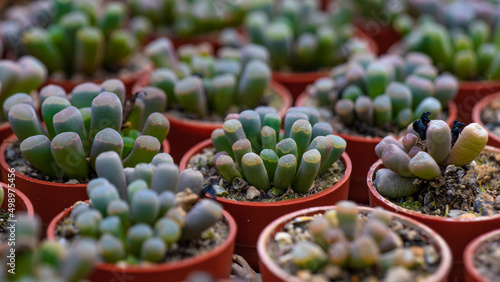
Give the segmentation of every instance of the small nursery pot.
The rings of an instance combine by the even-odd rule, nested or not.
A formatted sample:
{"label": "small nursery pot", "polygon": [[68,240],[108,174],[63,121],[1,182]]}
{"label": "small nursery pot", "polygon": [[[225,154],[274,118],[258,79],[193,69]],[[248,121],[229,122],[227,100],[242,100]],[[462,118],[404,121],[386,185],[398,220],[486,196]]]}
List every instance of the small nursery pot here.
{"label": "small nursery pot", "polygon": [[[15,187],[15,183],[11,182],[8,184],[1,182],[0,183],[4,191],[4,200],[0,208],[6,211],[12,210],[14,213],[21,212],[26,212],[28,216],[33,217],[34,215],[34,209],[32,204],[29,198],[23,193]],[[9,202],[9,200],[12,201],[14,202]]]}
{"label": "small nursery pot", "polygon": [[[259,265],[263,281],[285,281],[290,282],[303,281],[286,272],[281,268],[272,260],[267,251],[269,245],[277,233],[282,230],[287,223],[300,216],[312,216],[319,213],[324,213],[329,210],[337,208],[334,206],[323,206],[321,207],[315,207],[296,211],[292,213],[284,215],[273,221],[263,230],[259,237],[257,245],[259,257]],[[451,268],[452,261],[450,248],[446,243],[441,236],[427,226],[412,219],[396,213],[391,213],[393,218],[403,223],[405,227],[409,227],[420,230],[420,235],[429,240],[438,251],[441,256],[441,262],[437,270],[429,276],[423,281],[446,281]],[[371,212],[374,208],[364,207],[358,207],[359,211],[365,214]]]}
{"label": "small nursery pot", "polygon": [[[371,165],[379,159],[375,153],[375,146],[383,139],[379,137],[364,137],[337,133],[347,142],[346,151],[350,158],[356,170],[353,170],[349,192],[349,200],[359,203],[368,204],[369,200],[366,182],[366,175]],[[448,107],[449,113],[446,122],[452,127],[453,122],[457,117],[457,108],[455,102],[449,102]],[[309,95],[305,92],[296,100],[296,106],[303,106]]]}
{"label": "small nursery pot", "polygon": [[[262,229],[273,220],[280,216],[296,210],[310,207],[328,205],[334,204],[338,201],[347,199],[352,168],[351,161],[347,153],[343,153],[341,159],[346,168],[344,176],[333,186],[319,193],[302,198],[283,201],[271,202],[248,202],[231,200],[220,197],[217,197],[217,201],[223,205],[224,209],[233,215],[239,227],[239,232],[236,241],[236,253],[244,257],[252,268],[257,269],[258,265],[258,259],[256,247],[258,236]],[[199,143],[188,151],[183,157],[179,165],[181,171],[187,168],[188,161],[195,155],[202,152],[203,149],[212,147],[212,141],[209,139]]]}
{"label": "small nursery pot", "polygon": [[475,265],[475,258],[481,249],[483,244],[489,241],[496,240],[500,240],[500,230],[494,230],[478,237],[468,244],[463,254],[463,258],[465,269],[465,277],[467,282],[490,282],[490,280],[482,274],[479,271]]}
{"label": "small nursery pot", "polygon": [[381,22],[374,20],[355,19],[354,22],[355,26],[361,30],[365,35],[369,37],[376,42],[378,49],[377,54],[384,54],[388,51],[390,47],[401,39],[401,35],[395,31],[391,24],[385,21]]}
{"label": "small nursery pot", "polygon": [[496,93],[495,95],[490,95],[482,98],[479,102],[475,104],[472,110],[472,122],[478,123],[479,124],[483,127],[485,128],[488,133],[488,145],[496,147],[500,147],[500,136],[499,136],[495,134],[486,127],[483,123],[481,119],[481,114],[484,108],[492,102],[498,99],[500,99],[500,93]]}
{"label": "small nursery pot", "polygon": [[459,88],[457,95],[454,100],[457,105],[458,113],[458,119],[459,121],[467,124],[473,122],[473,118],[472,118],[474,106],[478,104],[483,97],[489,96],[496,92],[500,91],[500,80],[492,81],[483,80],[481,81],[460,81]]}
{"label": "small nursery pot", "polygon": [[1,142],[6,139],[11,135],[13,134],[13,132],[11,128],[9,123],[7,122],[2,123],[4,124],[0,124],[0,142]]}
{"label": "small nursery pot", "polygon": [[[175,262],[164,263],[141,266],[120,266],[109,263],[100,263],[96,264],[93,271],[88,278],[91,281],[135,280],[140,281],[183,281],[194,271],[203,271],[209,273],[213,278],[220,279],[228,279],[231,271],[232,256],[234,248],[236,235],[238,230],[235,220],[227,211],[223,210],[223,215],[227,224],[229,225],[229,232],[228,236],[224,242],[210,251],[199,256],[194,257]],[[47,229],[47,238],[50,240],[55,240],[57,227],[60,222],[69,215],[74,207],[70,207],[57,214],[51,221]]]}
{"label": "small nursery pot", "polygon": [[[299,97],[301,93],[305,91],[306,87],[317,79],[323,77],[329,76],[329,70],[321,70],[323,71],[303,72],[287,72],[273,71],[272,75],[274,80],[282,84],[289,90],[293,97],[294,101]],[[368,42],[369,50],[377,55],[378,51],[377,43],[372,39],[361,31],[360,29],[356,29],[356,37],[363,39]]]}
{"label": "small nursery pot", "polygon": [[[8,143],[18,138],[13,134],[0,145],[0,170],[3,181],[7,183],[14,183],[16,188],[23,192],[32,201],[35,212],[40,216],[43,225],[46,226],[50,221],[55,216],[62,210],[78,201],[83,201],[88,199],[86,189],[86,184],[71,184],[57,183],[39,180],[29,177],[18,172],[10,173],[11,168],[7,163],[5,159],[5,155]],[[169,153],[170,147],[166,139],[162,144],[165,152]]]}
{"label": "small nursery pot", "polygon": [[[169,135],[173,136],[170,140],[172,150],[170,154],[176,162],[179,162],[183,155],[192,147],[198,143],[210,137],[213,130],[222,127],[223,122],[214,122],[181,118],[174,116],[165,111],[165,115],[168,119],[170,123],[170,128]],[[292,106],[292,98],[288,90],[280,84],[272,80],[269,87],[280,96],[283,102],[283,104],[281,108],[277,110],[278,115],[283,118],[287,112],[288,108]],[[150,78],[147,74],[135,84],[133,88],[134,93],[138,91],[141,88],[149,84]]]}
{"label": "small nursery pot", "polygon": [[[371,167],[368,173],[366,181],[368,186],[371,207],[380,206],[387,210],[407,216],[416,220],[428,226],[433,229],[444,238],[446,242],[450,245],[453,256],[454,267],[451,277],[463,278],[463,265],[462,254],[467,244],[481,234],[500,228],[500,215],[490,216],[484,216],[471,219],[445,218],[447,217],[433,216],[424,214],[406,209],[395,204],[379,194],[373,184],[376,172],[380,169],[384,167],[382,161],[378,159]],[[500,154],[500,149],[489,146],[487,146],[482,150]]]}
{"label": "small nursery pot", "polygon": [[[133,86],[138,80],[147,75],[151,72],[153,68],[152,63],[150,63],[141,69],[129,74],[115,77],[121,80],[124,84],[126,88],[126,99],[129,99],[131,97]],[[71,93],[72,89],[76,86],[82,83],[87,82],[92,82],[98,84],[102,83],[106,78],[91,80],[93,81],[84,80],[80,80],[58,79],[52,78],[49,76],[43,85],[44,86],[49,84],[53,84],[61,86],[67,93]]]}

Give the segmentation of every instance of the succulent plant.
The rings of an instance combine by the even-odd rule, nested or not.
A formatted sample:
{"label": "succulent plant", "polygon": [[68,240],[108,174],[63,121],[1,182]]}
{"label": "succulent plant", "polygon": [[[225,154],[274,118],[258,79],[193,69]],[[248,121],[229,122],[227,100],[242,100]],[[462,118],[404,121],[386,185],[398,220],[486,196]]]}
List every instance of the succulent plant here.
{"label": "succulent plant", "polygon": [[458,90],[458,80],[450,74],[438,74],[436,67],[432,66],[430,58],[426,55],[419,53],[410,53],[403,57],[396,55],[384,55],[378,58],[368,52],[354,56],[348,63],[332,69],[331,76],[317,79],[308,91],[318,102],[319,106],[332,108],[346,127],[353,127],[358,124],[372,125],[378,128],[387,128],[394,124],[400,129],[404,128],[424,112],[433,112],[431,118],[437,118],[442,117],[441,113],[447,108],[448,104],[455,96]]}
{"label": "succulent plant", "polygon": [[26,97],[31,91],[39,88],[47,77],[47,69],[39,60],[34,57],[27,55],[21,57],[16,61],[6,59],[0,60],[0,105],[4,103],[6,99],[16,93],[24,93]]}
{"label": "succulent plant", "polygon": [[330,169],[333,164],[338,160],[345,149],[347,143],[340,137],[332,134],[333,130],[329,124],[318,122],[319,112],[313,108],[295,107],[289,109],[284,121],[284,134],[280,135],[281,118],[269,108],[260,107],[253,110],[246,110],[237,115],[229,116],[223,124],[223,128],[214,130],[211,136],[214,147],[218,153],[213,159],[219,172],[228,183],[232,183],[235,178],[243,178],[251,185],[258,189],[266,192],[273,188],[283,193],[290,187],[295,193],[306,194],[315,181],[316,176],[321,175]]}
{"label": "succulent plant", "polygon": [[4,113],[8,119],[12,129],[20,142],[20,146],[23,157],[27,160],[36,168],[48,176],[54,176],[63,174],[71,178],[87,179],[90,169],[95,167],[95,160],[99,154],[111,150],[120,154],[125,167],[132,167],[141,162],[149,162],[159,152],[161,144],[169,132],[169,121],[161,114],[155,111],[155,106],[161,107],[166,103],[165,97],[147,93],[139,93],[135,99],[135,103],[130,101],[123,105],[125,94],[125,86],[120,80],[113,79],[104,81],[101,85],[90,83],[84,83],[77,86],[72,90],[70,100],[63,89],[54,85],[49,85],[41,89],[40,95],[43,102],[41,106],[41,117],[46,126],[43,126],[30,99],[26,94],[20,93],[11,96],[3,105]]}
{"label": "succulent plant", "polygon": [[70,79],[75,74],[91,78],[99,69],[114,72],[129,64],[132,57],[137,53],[139,42],[133,32],[123,28],[128,19],[126,3],[116,2],[107,2],[99,6],[97,1],[92,2],[86,1],[61,1],[55,0],[51,3],[52,7],[51,14],[44,17],[51,23],[46,27],[36,25],[26,28],[22,33],[23,46],[28,53],[36,57],[44,63],[50,73]]}
{"label": "succulent plant", "polygon": [[15,252],[12,251],[13,244],[5,245],[5,255],[0,260],[5,265],[0,272],[0,279],[3,281],[79,281],[84,278],[90,273],[97,258],[97,251],[94,240],[83,240],[70,244],[64,244],[58,241],[46,241],[39,242],[41,223],[38,216],[32,217],[20,213],[15,216],[16,221],[14,225],[14,230],[8,231],[16,234],[8,237],[15,238]]}
{"label": "succulent plant", "polygon": [[[390,275],[394,270],[402,268],[404,273],[412,275],[412,270],[420,268],[423,261],[425,251],[419,253],[413,251],[413,243],[398,234],[397,230],[393,228],[394,220],[389,212],[378,208],[367,214],[361,215],[356,204],[350,201],[341,201],[336,203],[335,209],[328,210],[323,214],[299,217],[285,225],[285,229],[276,234],[273,242],[280,251],[271,253],[272,258],[282,267],[298,276],[300,271],[305,271],[312,276],[317,274],[332,280],[352,278],[354,274],[358,277],[364,277],[370,275],[375,275],[382,280]],[[288,232],[293,228],[302,230],[300,234],[293,236]]]}
{"label": "succulent plant", "polygon": [[129,1],[129,7],[133,15],[140,16],[148,19],[153,25],[155,30],[161,33],[165,33],[170,36],[185,37],[208,34],[208,33],[218,31],[226,27],[239,25],[247,12],[256,9],[264,9],[272,3],[270,0],[260,1],[221,2],[206,0],[198,0],[194,1],[184,0],[150,0],[146,1],[138,0]]}
{"label": "succulent plant", "polygon": [[257,46],[249,46],[241,49],[229,48],[221,49],[217,58],[213,57],[203,44],[199,46],[187,45],[179,47],[177,57],[171,42],[168,38],[160,38],[147,45],[145,52],[158,68],[151,73],[149,85],[142,89],[156,89],[166,95],[169,107],[179,106],[183,110],[199,117],[204,117],[213,113],[222,117],[237,105],[246,108],[253,108],[259,104],[268,88],[271,78],[271,72],[266,62],[268,55],[264,48]]}
{"label": "succulent plant", "polygon": [[367,43],[354,37],[354,30],[350,23],[350,17],[345,17],[346,13],[345,9],[334,9],[330,12],[320,11],[319,6],[319,1],[313,1],[287,0],[275,6],[272,15],[261,10],[253,11],[247,15],[244,26],[252,43],[264,46],[269,50],[271,67],[279,71],[314,71],[322,68],[329,67],[344,61],[351,54],[367,48]]}
{"label": "succulent plant", "polygon": [[477,123],[466,125],[455,121],[452,130],[444,121],[436,120],[430,120],[427,116],[431,113],[424,113],[421,118],[408,127],[408,133],[400,140],[390,137],[385,137],[375,148],[376,153],[386,167],[377,171],[375,176],[374,185],[381,195],[391,198],[397,198],[409,196],[417,192],[422,187],[414,184],[414,180],[418,178],[426,180],[432,180],[440,176],[447,166],[452,165],[461,167],[473,161],[481,152],[487,143],[488,139],[487,131]]}
{"label": "succulent plant", "polygon": [[151,163],[141,163],[132,168],[122,168],[120,156],[116,152],[110,151],[97,156],[96,169],[99,177],[90,181],[87,187],[87,193],[90,200],[90,206],[85,204],[75,206],[70,216],[80,238],[89,238],[97,240],[98,251],[104,262],[111,263],[122,261],[141,261],[155,263],[163,261],[167,255],[167,251],[173,244],[201,236],[206,237],[210,235],[204,231],[211,228],[222,216],[222,206],[212,199],[205,199],[198,202],[199,194],[203,187],[203,177],[201,173],[190,169],[179,172],[179,168],[174,164],[171,156],[165,153],[156,155]]}

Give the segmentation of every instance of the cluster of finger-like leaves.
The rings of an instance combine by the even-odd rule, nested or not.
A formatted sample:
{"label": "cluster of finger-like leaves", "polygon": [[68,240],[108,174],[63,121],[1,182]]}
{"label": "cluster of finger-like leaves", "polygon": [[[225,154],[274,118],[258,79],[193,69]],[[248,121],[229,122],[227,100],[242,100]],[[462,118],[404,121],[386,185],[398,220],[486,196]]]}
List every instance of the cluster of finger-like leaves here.
{"label": "cluster of finger-like leaves", "polygon": [[382,161],[386,168],[379,169],[376,173],[374,185],[381,195],[392,198],[397,198],[412,195],[421,188],[414,185],[414,179],[419,178],[431,181],[441,175],[443,168],[449,165],[463,166],[473,161],[480,153],[488,142],[488,132],[476,122],[465,126],[456,122],[452,130],[446,122],[439,120],[428,120],[424,114],[421,119],[408,126],[408,133],[400,140],[390,137],[386,137],[376,146],[375,151],[377,155]]}
{"label": "cluster of finger-like leaves", "polygon": [[123,160],[123,166],[130,167],[142,162],[149,162],[160,150],[161,144],[166,137],[170,127],[169,122],[164,115],[158,112],[158,107],[162,107],[161,101],[165,104],[165,99],[161,100],[144,93],[139,94],[133,106],[128,102],[124,116],[125,85],[119,80],[111,79],[105,81],[100,85],[92,83],[84,83],[75,87],[68,97],[61,87],[54,85],[49,85],[42,88],[40,92],[41,104],[40,111],[45,127],[38,116],[33,101],[30,96],[24,93],[18,93],[7,99],[3,105],[4,114],[21,144],[20,148],[24,158],[40,171],[49,176],[59,175],[63,174],[71,178],[88,178],[90,167],[95,168],[95,159],[100,153],[112,150],[118,153]]}
{"label": "cluster of finger-like leaves", "polygon": [[87,187],[87,193],[90,200],[90,205],[84,204],[76,205],[70,215],[80,237],[97,239],[99,254],[105,262],[114,263],[120,261],[134,261],[160,262],[164,260],[168,250],[173,244],[199,236],[221,219],[222,215],[222,206],[212,199],[206,199],[198,201],[198,193],[202,190],[203,182],[203,176],[200,172],[189,169],[179,173],[179,168],[174,164],[170,155],[163,153],[156,155],[150,163],[141,163],[132,168],[123,169],[120,165],[120,158],[116,152],[110,151],[97,156],[96,167],[99,177],[90,181]]}
{"label": "cluster of finger-like leaves", "polygon": [[458,80],[450,74],[438,74],[437,68],[432,65],[432,60],[427,55],[420,53],[411,53],[403,57],[390,54],[376,58],[373,54],[363,53],[355,56],[346,64],[333,68],[329,77],[316,80],[314,84],[309,90],[311,94],[317,98],[320,106],[328,106],[333,105],[334,110],[344,124],[348,126],[359,123],[381,127],[391,122],[395,122],[400,128],[404,128],[425,112],[433,113],[431,118],[440,118],[443,110],[447,108],[448,104],[455,96],[458,90]]}
{"label": "cluster of finger-like leaves", "polygon": [[[41,223],[38,216],[33,217],[20,213],[15,215],[15,228],[9,231],[8,237],[15,238],[10,244],[6,242],[2,245],[6,247],[4,254],[0,260],[4,266],[0,272],[0,281],[79,281],[87,276],[92,270],[97,257],[97,251],[94,240],[83,240],[69,244],[69,243],[64,244],[55,240],[39,242],[41,227]],[[10,250],[15,247],[15,252]]]}
{"label": "cluster of finger-like leaves", "polygon": [[278,255],[277,260],[279,264],[291,263],[300,269],[305,269],[315,273],[325,273],[327,268],[361,272],[365,270],[373,271],[374,266],[384,271],[386,276],[390,275],[391,269],[396,268],[410,269],[423,262],[424,257],[413,252],[410,247],[405,247],[402,238],[389,227],[393,219],[389,213],[382,209],[374,209],[365,217],[361,217],[356,204],[349,201],[341,201],[336,204],[336,208],[327,211],[323,214],[312,217],[302,217],[290,222],[290,227],[285,226],[285,230],[290,230],[299,220],[308,221],[307,225],[303,230],[302,234],[288,240],[289,234],[283,231],[276,234],[274,239],[284,247],[285,253]]}
{"label": "cluster of finger-like leaves", "polygon": [[180,105],[187,112],[203,117],[212,112],[224,116],[232,105],[237,105],[252,108],[258,105],[269,85],[271,78],[271,72],[267,62],[269,55],[265,48],[258,46],[250,46],[242,49],[226,48],[221,50],[217,58],[212,55],[211,47],[201,44],[200,46],[186,45],[179,47],[177,55],[171,41],[167,38],[159,38],[148,45],[145,50],[146,54],[158,68],[150,75],[150,86],[143,89],[154,89],[161,92],[168,97],[168,106]]}
{"label": "cluster of finger-like leaves", "polygon": [[290,187],[297,193],[307,193],[314,182],[316,176],[325,173],[340,157],[345,150],[346,144],[345,140],[334,134],[330,124],[323,122],[318,122],[319,112],[315,108],[299,107],[293,107],[288,110],[284,123],[284,134],[280,134],[281,119],[271,107],[259,107],[254,110],[246,110],[238,114],[231,114],[227,116],[222,128],[214,130],[211,137],[214,146],[218,154],[213,158],[219,172],[229,184],[236,178],[243,178],[251,185],[266,192],[272,188],[284,192]]}

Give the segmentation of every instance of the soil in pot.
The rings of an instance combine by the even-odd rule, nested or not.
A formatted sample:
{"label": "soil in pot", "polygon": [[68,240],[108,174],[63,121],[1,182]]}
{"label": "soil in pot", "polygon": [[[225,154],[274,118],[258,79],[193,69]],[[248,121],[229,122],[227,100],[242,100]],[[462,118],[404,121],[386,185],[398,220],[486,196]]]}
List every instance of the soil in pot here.
{"label": "soil in pot", "polygon": [[500,236],[496,235],[498,236],[493,236],[478,245],[473,256],[473,262],[474,266],[479,273],[485,277],[481,278],[486,278],[492,281],[498,281],[500,274]]}
{"label": "soil in pot", "polygon": [[[480,112],[480,121],[484,127],[492,133],[500,138],[500,98],[488,102]],[[478,120],[474,122],[479,122]]]}
{"label": "soil in pot", "polygon": [[219,173],[213,161],[213,157],[216,149],[212,147],[204,149],[202,153],[194,155],[187,164],[187,168],[192,168],[200,171],[203,175],[206,183],[211,183],[217,196],[236,201],[261,202],[274,202],[295,199],[309,196],[323,191],[335,185],[345,174],[345,166],[340,159],[336,161],[328,171],[321,176],[317,176],[313,185],[306,194],[301,194],[294,192],[289,186],[288,190],[283,192],[278,189],[270,189],[267,193],[248,184],[246,180],[241,178],[235,178],[232,183],[228,183]]}

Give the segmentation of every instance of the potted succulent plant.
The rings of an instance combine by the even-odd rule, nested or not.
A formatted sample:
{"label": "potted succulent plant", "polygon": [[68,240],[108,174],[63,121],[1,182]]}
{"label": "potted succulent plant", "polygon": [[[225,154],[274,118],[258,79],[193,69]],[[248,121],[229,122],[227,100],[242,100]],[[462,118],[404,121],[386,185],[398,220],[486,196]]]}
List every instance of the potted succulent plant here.
{"label": "potted succulent plant", "polygon": [[412,31],[405,36],[401,45],[395,48],[395,52],[421,52],[427,54],[432,58],[434,65],[438,66],[441,70],[451,72],[461,80],[459,90],[455,101],[458,107],[459,119],[467,123],[471,122],[471,112],[474,105],[483,97],[491,94],[500,90],[500,57],[497,51],[499,47],[499,28],[488,22],[488,17],[480,15],[474,18],[474,8],[469,10],[462,5],[467,7],[475,5],[469,2],[468,4],[462,3],[457,3],[458,8],[450,9],[451,13],[446,15],[444,19],[435,19],[427,16],[420,20],[421,24],[412,28]]}
{"label": "potted succulent plant", "polygon": [[236,225],[230,214],[222,210],[222,206],[212,199],[199,200],[199,195],[203,190],[203,176],[199,171],[187,170],[180,172],[169,154],[157,154],[150,164],[142,163],[132,168],[123,168],[120,157],[116,152],[110,151],[98,156],[96,160],[97,173],[100,177],[90,181],[87,190],[90,203],[77,203],[71,208],[63,211],[52,220],[47,231],[48,239],[77,240],[88,238],[95,239],[101,261],[95,265],[95,270],[89,279],[93,281],[106,281],[112,279],[117,272],[126,277],[130,276],[140,280],[159,281],[167,276],[170,281],[183,281],[193,270],[206,271],[216,278],[229,278],[236,231]]}
{"label": "potted succulent plant", "polygon": [[[47,77],[47,69],[39,60],[29,55],[26,55],[19,58],[17,61],[5,59],[0,60],[0,82],[1,86],[0,93],[0,105],[2,105],[7,98],[17,93],[24,93],[27,95],[40,87]],[[0,140],[3,140],[13,133],[0,110],[1,117],[0,130]]]}
{"label": "potted succulent plant", "polygon": [[267,226],[259,236],[258,249],[263,281],[311,281],[317,279],[323,281],[343,281],[369,279],[375,281],[446,281],[451,268],[452,258],[450,249],[442,237],[425,225],[407,217],[380,209],[361,207],[350,201],[340,201],[334,206],[316,207],[300,210],[280,217]]}
{"label": "potted succulent plant", "polygon": [[498,247],[500,235],[500,230],[497,229],[482,235],[476,238],[468,244],[463,254],[463,259],[466,273],[465,276],[467,282],[494,281],[499,275],[497,266],[498,262]]}
{"label": "potted succulent plant", "polygon": [[[41,114],[45,127],[39,120],[30,97],[21,93],[9,97],[3,105],[4,114],[8,119],[14,133],[0,147],[0,166],[3,179],[15,178],[15,185],[30,198],[45,224],[63,208],[77,201],[86,199],[85,186],[89,179],[94,177],[95,159],[100,153],[110,150],[114,150],[122,155],[124,166],[131,167],[141,162],[148,162],[160,151],[162,142],[164,149],[169,149],[165,140],[169,127],[169,122],[163,115],[154,111],[160,100],[153,95],[138,94],[134,104],[130,100],[124,107],[125,87],[121,81],[113,79],[104,81],[101,85],[90,83],[84,83],[72,89],[70,101],[61,87],[47,86],[41,92]],[[15,177],[8,177],[13,173]]]}
{"label": "potted succulent plant", "polygon": [[288,91],[282,86],[271,80],[271,72],[265,61],[268,56],[266,51],[263,47],[234,49],[218,52],[219,56],[215,57],[211,55],[211,50],[204,44],[198,46],[190,45],[181,46],[176,54],[171,41],[167,38],[159,38],[149,44],[146,48],[146,53],[156,65],[157,69],[139,81],[134,87],[134,92],[143,89],[160,89],[167,97],[167,107],[163,109],[171,124],[171,131],[173,135],[186,137],[171,140],[172,154],[175,160],[179,161],[183,154],[197,143],[208,138],[214,129],[222,127],[223,118],[227,113],[236,112],[261,105],[271,107],[277,110],[279,115],[283,117],[286,111],[292,104],[292,100]]}
{"label": "potted succulent plant", "polygon": [[97,257],[97,252],[94,241],[88,240],[82,240],[73,244],[65,244],[53,241],[47,241],[39,242],[41,227],[40,219],[36,216],[29,216],[25,214],[19,214],[15,216],[14,228],[8,237],[15,238],[15,244],[4,244],[0,245],[0,250],[3,255],[0,260],[4,266],[0,272],[0,279],[7,282],[12,281],[80,281],[92,270],[94,262]]}
{"label": "potted succulent plant", "polygon": [[311,108],[291,108],[285,117],[283,134],[280,134],[281,119],[277,114],[246,110],[237,115],[229,115],[222,128],[214,130],[210,140],[203,141],[186,153],[180,162],[180,169],[194,169],[202,172],[206,183],[213,187],[220,203],[234,216],[240,230],[236,243],[236,253],[242,255],[253,268],[257,268],[256,242],[259,232],[270,222],[279,216],[298,209],[327,204],[347,198],[350,175],[352,170],[349,158],[344,152],[346,143],[342,138],[332,134],[331,126],[325,123],[317,122],[318,112]]}
{"label": "potted succulent plant", "polygon": [[273,70],[273,79],[281,83],[289,89],[295,99],[304,91],[305,87],[316,79],[326,75],[328,69],[337,64],[344,62],[351,54],[368,49],[377,54],[376,44],[360,31],[354,28],[350,23],[350,19],[342,9],[335,9],[331,11],[320,11],[318,2],[310,1],[289,0],[273,7],[274,11],[255,11],[248,14],[245,20],[244,28],[251,43],[265,46],[270,52],[270,63]]}
{"label": "potted succulent plant", "polygon": [[35,56],[44,63],[50,73],[46,83],[61,85],[68,93],[78,84],[88,81],[99,83],[106,79],[115,78],[123,80],[129,96],[133,82],[150,71],[150,63],[143,55],[138,52],[139,42],[133,33],[123,27],[127,20],[126,4],[118,2],[103,2],[101,7],[95,3],[80,1],[52,1],[52,13],[48,18],[51,24],[47,27],[39,26],[30,26],[22,32],[22,43],[28,54]]}
{"label": "potted succulent plant", "polygon": [[500,135],[497,127],[498,117],[498,113],[500,110],[499,106],[500,98],[500,94],[496,93],[482,98],[479,102],[475,104],[472,110],[472,121],[479,124],[485,128],[488,133],[488,145],[495,147],[500,147]]}
{"label": "potted succulent plant", "polygon": [[367,176],[371,206],[381,206],[386,209],[414,218],[434,229],[450,244],[453,253],[455,266],[452,277],[463,277],[462,254],[466,245],[481,234],[500,227],[500,216],[495,203],[499,199],[496,193],[496,171],[499,166],[497,159],[500,152],[497,148],[487,146],[488,134],[484,128],[474,123],[467,125],[456,122],[452,129],[443,121],[428,119],[426,114],[419,120],[413,123],[413,129],[400,140],[389,137],[384,138],[376,147],[376,153],[381,159],[373,164]]}
{"label": "potted succulent plant", "polygon": [[359,203],[368,203],[368,194],[366,186],[366,175],[372,163],[376,161],[377,157],[374,153],[375,145],[388,135],[399,136],[404,133],[405,127],[419,117],[423,112],[432,111],[434,118],[445,119],[451,125],[456,116],[456,108],[452,101],[458,90],[458,80],[449,74],[438,74],[437,69],[431,65],[430,57],[420,53],[412,53],[403,57],[395,55],[383,55],[378,58],[369,53],[355,55],[348,63],[332,69],[330,76],[318,79],[309,87],[308,91],[302,94],[297,101],[296,106],[313,106],[321,109],[322,119],[331,123],[337,133],[349,143],[347,152],[356,168],[353,172],[349,199]]}

